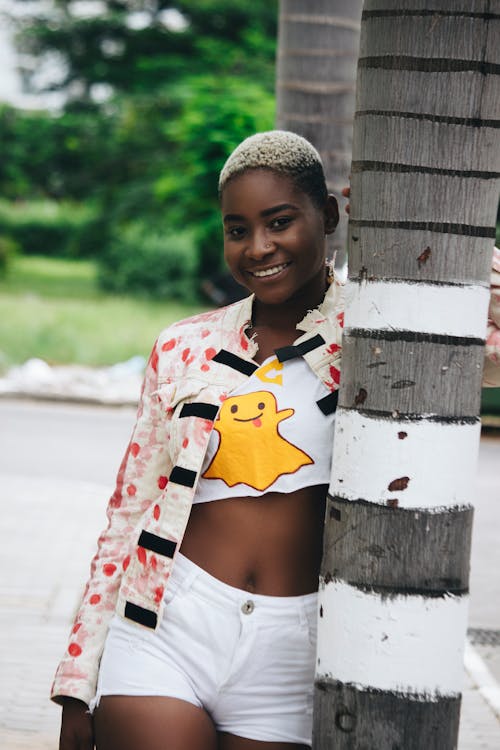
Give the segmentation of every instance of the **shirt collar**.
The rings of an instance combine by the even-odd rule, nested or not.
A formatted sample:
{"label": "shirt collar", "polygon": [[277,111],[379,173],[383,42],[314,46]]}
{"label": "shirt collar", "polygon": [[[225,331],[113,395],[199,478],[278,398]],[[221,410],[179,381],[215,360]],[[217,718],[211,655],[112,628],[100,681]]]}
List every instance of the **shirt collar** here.
{"label": "shirt collar", "polygon": [[[320,324],[326,322],[329,318],[343,309],[343,304],[344,284],[335,276],[327,290],[324,298],[321,304],[316,308],[307,312],[303,319],[296,326],[297,330],[306,333],[316,328]],[[241,301],[236,323],[236,327],[244,336],[244,331],[251,325],[252,315],[252,309],[255,296],[256,295],[252,294]]]}
{"label": "shirt collar", "polygon": [[297,324],[296,328],[302,332],[306,333],[314,329],[320,324],[324,323],[330,319],[343,308],[343,302],[344,284],[335,277],[329,285],[322,303],[315,309],[308,311],[304,318]]}

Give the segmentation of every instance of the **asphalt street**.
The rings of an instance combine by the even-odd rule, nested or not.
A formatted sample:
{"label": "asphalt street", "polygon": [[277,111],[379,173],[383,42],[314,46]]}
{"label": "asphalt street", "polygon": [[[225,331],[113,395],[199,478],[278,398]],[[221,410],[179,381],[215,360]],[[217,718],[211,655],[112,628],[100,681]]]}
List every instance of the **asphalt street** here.
{"label": "asphalt street", "polygon": [[[134,410],[129,407],[117,408],[19,400],[1,400],[0,405],[0,487],[2,543],[0,550],[0,748],[7,750],[48,750],[57,747],[59,708],[49,702],[48,693],[54,669],[65,647],[67,632],[87,574],[97,535],[105,523],[105,506],[113,487],[115,474],[133,425]],[[476,506],[471,573],[470,628],[477,639],[474,648],[489,671],[493,694],[500,689],[500,555],[500,490],[499,486],[500,440],[500,436],[482,438],[475,501]],[[459,750],[498,750],[500,746],[500,721],[469,673],[465,682]]]}

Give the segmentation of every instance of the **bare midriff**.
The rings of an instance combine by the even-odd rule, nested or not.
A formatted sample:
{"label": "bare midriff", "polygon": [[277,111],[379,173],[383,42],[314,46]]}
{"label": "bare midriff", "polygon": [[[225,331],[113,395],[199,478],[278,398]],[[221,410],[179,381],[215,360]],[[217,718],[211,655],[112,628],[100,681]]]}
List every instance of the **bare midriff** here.
{"label": "bare midriff", "polygon": [[230,585],[253,593],[274,596],[297,596],[317,591],[322,548],[326,485],[303,488],[291,493],[268,493],[259,497],[239,497],[194,504],[181,548],[183,554],[214,577]]}

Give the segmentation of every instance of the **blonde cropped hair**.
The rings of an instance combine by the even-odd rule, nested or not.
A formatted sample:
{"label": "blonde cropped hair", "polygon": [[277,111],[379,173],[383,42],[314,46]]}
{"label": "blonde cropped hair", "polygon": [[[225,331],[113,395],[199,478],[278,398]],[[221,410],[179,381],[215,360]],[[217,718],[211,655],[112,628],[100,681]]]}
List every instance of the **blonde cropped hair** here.
{"label": "blonde cropped hair", "polygon": [[289,176],[293,180],[297,187],[308,194],[316,205],[323,206],[327,196],[327,191],[323,168],[320,155],[313,145],[303,137],[293,132],[278,130],[272,130],[255,134],[247,138],[231,153],[220,172],[219,181],[219,196],[228,182],[228,181],[250,169],[266,169]]}

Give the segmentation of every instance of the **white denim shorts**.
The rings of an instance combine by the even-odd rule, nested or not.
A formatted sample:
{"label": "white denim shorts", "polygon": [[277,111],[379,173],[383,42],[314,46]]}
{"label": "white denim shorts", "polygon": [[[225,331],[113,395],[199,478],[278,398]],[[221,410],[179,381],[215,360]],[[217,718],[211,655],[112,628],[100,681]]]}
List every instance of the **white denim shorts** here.
{"label": "white denim shorts", "polygon": [[92,712],[103,695],[163,696],[181,699],[203,708],[211,715],[217,730],[260,741],[311,744],[313,689],[316,637],[317,593],[293,597],[280,597],[257,595],[230,586],[213,577],[179,553],[165,596],[166,605],[162,621],[157,631],[149,631],[116,615],[111,623],[100,665],[97,693],[90,706]]}

